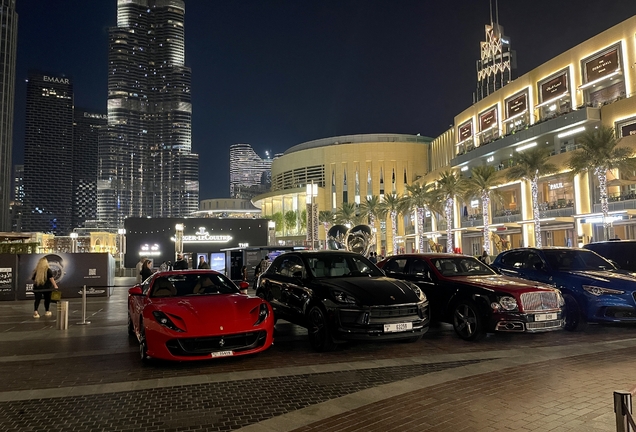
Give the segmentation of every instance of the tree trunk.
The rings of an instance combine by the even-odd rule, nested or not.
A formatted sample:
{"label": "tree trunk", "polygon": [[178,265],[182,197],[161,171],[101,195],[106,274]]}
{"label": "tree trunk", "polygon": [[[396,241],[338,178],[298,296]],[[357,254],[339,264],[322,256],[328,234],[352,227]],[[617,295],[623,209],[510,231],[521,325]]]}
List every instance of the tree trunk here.
{"label": "tree trunk", "polygon": [[604,167],[600,167],[595,169],[595,173],[599,181],[600,197],[601,208],[603,220],[603,230],[604,240],[609,240],[609,231],[610,227],[609,216],[608,195],[607,186],[607,171]]}
{"label": "tree trunk", "polygon": [[446,204],[445,209],[447,224],[447,253],[453,253],[453,247],[452,226],[453,218],[452,213],[453,211],[454,201],[452,197],[446,198]]}
{"label": "tree trunk", "polygon": [[533,207],[534,230],[535,232],[535,246],[539,248],[542,246],[541,234],[540,219],[540,215],[538,199],[538,179],[539,177],[537,172],[531,182],[531,188]]}
{"label": "tree trunk", "polygon": [[483,248],[489,255],[491,252],[490,240],[489,219],[489,204],[490,198],[487,192],[482,192],[482,208],[483,224],[484,234],[483,232],[484,240]]}

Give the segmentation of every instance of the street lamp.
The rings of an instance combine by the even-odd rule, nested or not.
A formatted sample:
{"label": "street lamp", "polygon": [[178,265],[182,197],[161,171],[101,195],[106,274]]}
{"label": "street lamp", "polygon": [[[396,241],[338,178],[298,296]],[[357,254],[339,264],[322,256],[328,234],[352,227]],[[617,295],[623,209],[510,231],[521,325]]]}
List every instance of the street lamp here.
{"label": "street lamp", "polygon": [[275,244],[275,231],[276,225],[275,221],[269,219],[268,224],[268,246],[276,245]]}
{"label": "street lamp", "polygon": [[307,240],[311,246],[311,249],[315,249],[315,242],[318,238],[318,216],[317,207],[315,203],[315,198],[318,194],[318,185],[313,183],[313,182],[306,185],[307,221]]}
{"label": "street lamp", "polygon": [[124,265],[125,243],[125,238],[126,230],[122,228],[121,227],[118,231],[119,241],[119,245],[118,249],[119,253],[120,269],[124,269]]}
{"label": "street lamp", "polygon": [[72,246],[71,251],[72,253],[76,253],[77,251],[77,243],[78,233],[76,232],[71,232],[70,235],[72,242]]}
{"label": "street lamp", "polygon": [[175,262],[176,260],[176,256],[183,253],[183,235],[184,225],[180,223],[175,225]]}

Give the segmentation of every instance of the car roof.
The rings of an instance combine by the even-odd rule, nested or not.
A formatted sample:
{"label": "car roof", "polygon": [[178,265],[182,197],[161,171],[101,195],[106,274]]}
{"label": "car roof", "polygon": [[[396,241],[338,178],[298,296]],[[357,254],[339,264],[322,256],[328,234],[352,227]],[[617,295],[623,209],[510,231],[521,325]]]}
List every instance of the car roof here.
{"label": "car roof", "polygon": [[464,254],[450,253],[446,253],[432,252],[430,253],[414,253],[394,255],[385,258],[383,261],[388,259],[395,258],[411,258],[409,257],[418,258],[439,258],[462,257],[473,257],[470,255]]}
{"label": "car roof", "polygon": [[164,271],[160,271],[153,273],[153,276],[162,277],[174,276],[186,274],[201,275],[224,275],[216,270],[208,269],[188,269],[186,270],[178,270]]}

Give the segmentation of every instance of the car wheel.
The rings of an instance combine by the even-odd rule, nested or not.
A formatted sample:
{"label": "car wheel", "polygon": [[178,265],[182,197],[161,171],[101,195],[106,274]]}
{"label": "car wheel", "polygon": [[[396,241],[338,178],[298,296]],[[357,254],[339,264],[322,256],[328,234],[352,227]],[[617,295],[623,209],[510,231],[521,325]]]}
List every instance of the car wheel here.
{"label": "car wheel", "polygon": [[321,352],[334,350],[335,344],[331,335],[326,314],[322,308],[318,306],[313,306],[309,312],[309,323],[308,332],[310,343],[315,350]]}
{"label": "car wheel", "polygon": [[485,334],[483,319],[478,307],[473,301],[460,301],[455,307],[453,315],[453,327],[458,336],[465,340],[473,341],[481,339]]}
{"label": "car wheel", "polygon": [[147,363],[150,359],[149,355],[148,354],[148,349],[147,342],[145,334],[145,330],[142,322],[140,324],[139,347],[140,357],[142,361],[142,362]]}
{"label": "car wheel", "polygon": [[568,294],[564,294],[565,305],[563,314],[565,321],[564,329],[570,331],[580,331],[584,330],[587,326],[587,322],[576,299],[572,295]]}
{"label": "car wheel", "polygon": [[135,335],[134,326],[131,318],[129,313],[128,312],[127,323],[127,328],[128,334],[129,336],[133,336]]}

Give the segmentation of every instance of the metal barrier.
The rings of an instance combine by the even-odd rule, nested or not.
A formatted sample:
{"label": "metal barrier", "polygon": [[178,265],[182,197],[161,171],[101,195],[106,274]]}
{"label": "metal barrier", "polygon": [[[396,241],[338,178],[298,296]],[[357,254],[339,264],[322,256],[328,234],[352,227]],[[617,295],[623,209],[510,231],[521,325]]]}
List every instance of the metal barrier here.
{"label": "metal barrier", "polygon": [[57,302],[56,326],[57,330],[64,330],[68,329],[68,309],[69,301],[62,300]]}
{"label": "metal barrier", "polygon": [[87,294],[87,289],[86,285],[84,285],[82,291],[79,292],[82,294],[82,321],[77,323],[79,325],[86,325],[91,323],[87,320],[86,322],[87,306],[87,297],[86,292]]}
{"label": "metal barrier", "polygon": [[617,432],[636,432],[636,423],[632,414],[632,396],[636,391],[636,387],[629,392],[625,391],[614,391],[614,409],[616,420],[616,428]]}

